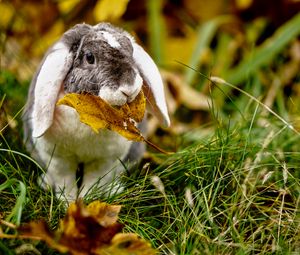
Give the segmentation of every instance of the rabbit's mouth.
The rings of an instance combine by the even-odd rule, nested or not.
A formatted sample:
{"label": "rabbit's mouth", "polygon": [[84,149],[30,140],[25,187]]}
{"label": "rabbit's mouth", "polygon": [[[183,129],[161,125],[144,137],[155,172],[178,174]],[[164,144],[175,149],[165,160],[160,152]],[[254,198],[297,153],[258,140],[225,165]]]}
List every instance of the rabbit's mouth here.
{"label": "rabbit's mouth", "polygon": [[127,97],[127,103],[131,103],[136,97],[139,93],[140,92],[140,88],[136,88],[136,89],[132,91],[133,90],[128,90],[125,88],[122,88],[118,89],[122,92],[120,93],[124,93],[122,94],[126,96],[124,97]]}
{"label": "rabbit's mouth", "polygon": [[124,89],[120,88],[119,89],[115,91],[110,88],[107,88],[105,87],[100,89],[99,96],[108,103],[113,106],[121,106],[127,103],[129,103],[133,101],[139,93],[140,91],[140,89],[136,89],[132,91],[128,91]]}
{"label": "rabbit's mouth", "polygon": [[139,74],[136,74],[133,84],[120,84],[119,87],[115,88],[112,86],[103,86],[100,88],[98,96],[99,96],[111,105],[116,106],[121,106],[127,103],[129,103],[133,101],[142,89],[143,80]]}

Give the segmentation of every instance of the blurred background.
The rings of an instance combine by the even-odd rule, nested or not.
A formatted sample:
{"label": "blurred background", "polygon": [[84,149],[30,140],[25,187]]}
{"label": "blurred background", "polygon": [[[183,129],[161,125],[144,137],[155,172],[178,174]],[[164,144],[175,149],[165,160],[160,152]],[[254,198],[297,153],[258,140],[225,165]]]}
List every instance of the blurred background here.
{"label": "blurred background", "polygon": [[[163,77],[172,126],[165,130],[153,119],[149,119],[149,140],[164,150],[178,152],[170,156],[155,152],[150,147],[138,171],[125,176],[126,190],[116,197],[112,196],[106,201],[124,205],[121,218],[126,225],[126,231],[135,232],[149,240],[161,251],[175,251],[168,254],[300,254],[299,218],[300,190],[299,152],[300,146],[300,0],[75,0],[0,0],[0,213],[0,218],[16,224],[43,217],[55,227],[64,213],[65,206],[53,198],[53,193],[42,190],[36,183],[41,170],[36,164],[30,160],[22,142],[22,125],[21,116],[31,79],[48,48],[68,29],[78,23],[96,24],[105,20],[130,32],[152,57],[159,67]],[[11,252],[23,242],[11,240],[0,240],[0,254],[16,254]],[[214,83],[208,79],[213,76],[226,80],[230,84]],[[44,252],[33,254],[52,254],[39,243],[36,247]],[[98,199],[101,194],[96,192],[87,199]],[[152,181],[160,178],[162,183],[160,187]],[[0,232],[5,234],[5,227],[0,225]]]}
{"label": "blurred background", "polygon": [[[166,87],[167,99],[172,120],[172,127],[166,131],[161,129],[154,123],[150,125],[150,133],[163,137],[167,133],[180,144],[182,140],[176,136],[203,126],[202,133],[213,127],[212,109],[216,110],[219,116],[230,117],[231,122],[238,122],[242,117],[247,119],[247,107],[250,99],[240,92],[224,85],[212,84],[205,76],[218,76],[249,93],[277,112],[297,125],[300,103],[300,67],[300,0],[212,0],[208,1],[184,0],[150,0],[146,1],[136,0],[30,0],[24,1],[18,0],[2,1],[0,3],[0,48],[1,52],[0,87],[1,112],[0,117],[0,130],[4,132],[9,130],[18,136],[21,126],[19,119],[15,118],[24,105],[30,80],[48,47],[61,36],[63,32],[77,23],[95,24],[105,20],[123,28],[135,36],[136,40],[148,51],[160,68]],[[173,139],[166,139],[165,146],[177,149]]]}

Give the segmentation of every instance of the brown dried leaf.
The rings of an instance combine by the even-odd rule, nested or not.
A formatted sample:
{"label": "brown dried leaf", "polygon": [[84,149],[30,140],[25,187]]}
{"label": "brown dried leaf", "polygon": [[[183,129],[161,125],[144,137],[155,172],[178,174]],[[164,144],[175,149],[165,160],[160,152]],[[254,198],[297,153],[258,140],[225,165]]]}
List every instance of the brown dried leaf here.
{"label": "brown dried leaf", "polygon": [[129,140],[140,142],[146,142],[150,146],[164,154],[170,154],[144,138],[137,126],[137,122],[141,122],[144,116],[146,105],[146,100],[142,91],[141,91],[135,99],[135,100],[118,108],[112,106],[99,97],[89,94],[77,94],[75,93],[67,94],[58,101],[57,105],[66,105],[75,109],[79,115],[80,121],[88,125],[97,133],[99,129],[105,128],[116,132]]}
{"label": "brown dried leaf", "polygon": [[123,255],[155,255],[156,251],[152,248],[150,244],[144,240],[140,238],[135,234],[130,233],[126,234],[120,233],[114,236],[109,246],[101,248],[95,251],[95,254],[100,255],[109,254],[114,255],[112,254]]}
{"label": "brown dried leaf", "polygon": [[149,255],[156,254],[155,250],[151,248],[150,244],[140,238],[135,234],[125,234],[119,233],[123,226],[117,222],[118,216],[121,206],[115,205],[110,205],[97,201],[93,202],[86,206],[80,201],[73,204],[68,208],[66,216],[61,220],[59,229],[52,233],[44,221],[32,222],[22,226],[18,229],[21,234],[16,238],[26,238],[45,241],[49,246],[58,251],[63,253],[67,252],[72,255],[100,255],[104,254],[117,255]]}
{"label": "brown dried leaf", "polygon": [[145,109],[145,98],[142,92],[140,93],[133,102],[124,105],[118,109],[112,106],[107,103],[102,99],[100,97],[89,94],[76,94],[74,93],[65,95],[63,98],[58,101],[57,105],[66,105],[74,108],[78,113],[80,117],[80,121],[92,127],[92,128],[96,133],[100,129],[106,128],[116,132],[123,136],[129,140],[136,141],[144,141],[144,138],[136,126],[136,122],[142,121],[144,115]]}
{"label": "brown dried leaf", "polygon": [[121,209],[121,206],[117,205],[109,205],[103,202],[94,201],[87,206],[87,209],[90,215],[95,218],[100,225],[104,227],[106,227],[112,225],[116,223],[118,218],[118,215]]}
{"label": "brown dried leaf", "polygon": [[[211,103],[212,105],[211,100],[209,97],[193,88],[186,83],[184,82],[183,77],[177,74],[166,71],[163,71],[162,74],[163,78],[166,82],[168,84],[169,88],[171,91],[173,96],[173,100],[175,100],[177,104],[177,106],[173,106],[175,111],[177,107],[181,104],[185,105],[188,108],[192,110],[202,110],[206,111],[210,109]],[[171,101],[168,97],[168,102]]]}
{"label": "brown dried leaf", "polygon": [[54,234],[50,231],[48,226],[45,221],[38,221],[36,222],[31,222],[27,224],[23,225],[18,228],[18,230],[21,234],[21,238],[27,238],[37,240],[42,240],[47,243],[48,246],[53,248],[60,252],[65,253],[71,250],[63,245],[62,245],[58,242],[57,241]]}
{"label": "brown dried leaf", "polygon": [[[89,252],[93,249],[95,249],[104,245],[109,245],[114,235],[122,230],[122,225],[116,222],[121,206],[110,205],[96,201],[89,206],[85,207],[80,201],[75,204],[71,204],[64,219],[61,221],[59,231],[61,237],[59,242],[64,245],[80,252]],[[108,216],[112,214],[112,218]]]}

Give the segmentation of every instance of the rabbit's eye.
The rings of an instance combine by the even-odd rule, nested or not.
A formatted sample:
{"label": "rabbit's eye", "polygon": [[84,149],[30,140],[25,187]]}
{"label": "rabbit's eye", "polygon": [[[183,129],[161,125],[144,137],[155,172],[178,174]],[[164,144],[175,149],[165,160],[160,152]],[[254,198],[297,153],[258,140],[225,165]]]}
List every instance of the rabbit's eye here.
{"label": "rabbit's eye", "polygon": [[94,55],[90,52],[87,52],[85,55],[86,61],[90,64],[94,64],[95,63],[95,59]]}

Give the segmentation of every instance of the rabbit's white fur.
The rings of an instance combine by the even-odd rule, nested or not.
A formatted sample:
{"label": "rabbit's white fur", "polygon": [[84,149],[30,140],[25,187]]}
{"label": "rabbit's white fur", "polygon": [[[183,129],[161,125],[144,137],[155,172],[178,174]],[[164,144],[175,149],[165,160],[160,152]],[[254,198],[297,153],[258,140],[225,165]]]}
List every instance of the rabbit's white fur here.
{"label": "rabbit's white fur", "polygon": [[[80,195],[85,195],[94,184],[99,180],[99,186],[103,186],[112,182],[113,178],[119,173],[123,171],[124,167],[119,160],[125,157],[132,143],[123,137],[114,132],[107,130],[100,130],[97,135],[90,127],[80,122],[77,112],[74,109],[67,106],[61,105],[56,108],[55,116],[52,125],[42,137],[34,138],[35,150],[39,152],[39,157],[47,168],[47,171],[41,179],[43,185],[50,185],[50,187],[56,187],[56,193],[62,193],[69,200],[74,200],[77,195],[76,175],[74,171],[77,169],[78,163],[84,163],[84,176],[82,184],[82,190]],[[115,184],[114,190],[121,188]]]}
{"label": "rabbit's white fur", "polygon": [[[126,157],[131,160],[139,160],[141,155],[129,155],[138,150],[133,147],[138,145],[113,132],[108,130],[100,130],[98,135],[89,127],[79,121],[79,117],[75,110],[67,106],[62,105],[56,106],[57,100],[70,92],[89,92],[99,96],[112,105],[122,105],[133,100],[142,88],[147,100],[147,109],[159,119],[166,127],[170,123],[165,100],[162,80],[157,67],[151,58],[134,40],[128,33],[107,23],[101,23],[95,26],[81,24],[67,31],[62,37],[47,53],[41,66],[31,84],[27,105],[24,116],[24,123],[25,137],[28,141],[28,147],[32,154],[45,168],[47,172],[41,177],[43,185],[55,188],[56,193],[64,196],[68,200],[75,200],[78,194],[85,195],[98,180],[100,186],[111,186],[114,177],[124,170],[123,161]],[[84,166],[83,182],[79,193],[76,182],[76,171],[79,164]],[[114,185],[113,190],[118,189],[118,185]]]}

